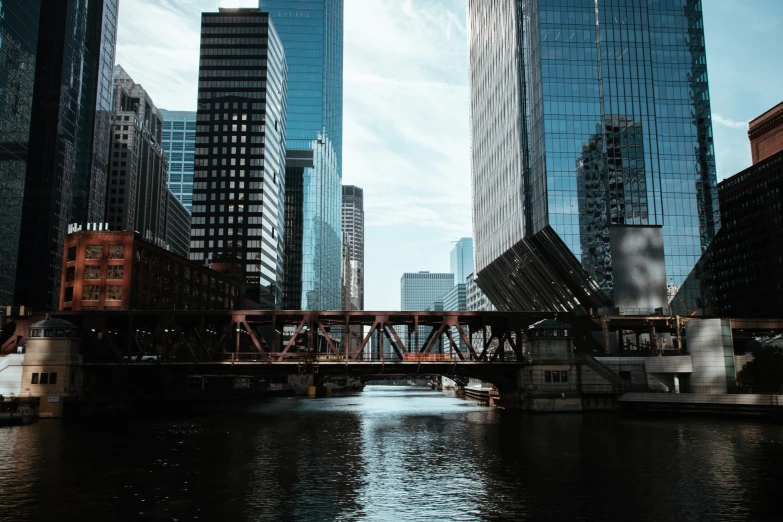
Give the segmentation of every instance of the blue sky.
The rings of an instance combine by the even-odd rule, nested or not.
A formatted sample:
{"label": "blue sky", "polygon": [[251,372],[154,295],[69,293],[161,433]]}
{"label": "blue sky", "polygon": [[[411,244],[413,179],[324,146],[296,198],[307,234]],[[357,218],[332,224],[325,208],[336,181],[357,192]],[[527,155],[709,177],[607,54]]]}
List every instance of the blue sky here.
{"label": "blue sky", "polygon": [[[471,233],[469,101],[465,0],[345,0],[344,184],[357,184],[365,189],[365,308],[373,310],[395,310],[400,308],[400,275],[407,271],[448,271],[452,242]],[[703,0],[718,176],[721,180],[751,165],[746,122],[783,100],[783,70],[778,66],[783,45],[783,0]],[[255,0],[120,0],[117,60],[139,84],[143,84],[158,107],[174,110],[194,110],[196,105],[200,12],[222,6],[258,6]]]}

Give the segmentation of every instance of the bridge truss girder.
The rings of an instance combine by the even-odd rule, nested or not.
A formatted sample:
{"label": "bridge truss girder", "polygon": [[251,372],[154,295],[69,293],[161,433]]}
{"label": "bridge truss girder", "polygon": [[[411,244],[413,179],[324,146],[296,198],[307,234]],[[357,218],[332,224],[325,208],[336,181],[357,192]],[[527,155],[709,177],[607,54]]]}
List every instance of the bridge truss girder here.
{"label": "bridge truss girder", "polygon": [[[349,362],[402,360],[406,361],[449,360],[460,362],[524,360],[524,332],[530,324],[553,315],[548,313],[508,312],[428,312],[298,311],[243,310],[239,311],[112,311],[52,312],[51,316],[63,318],[80,326],[82,333],[82,352],[86,361],[130,363],[153,355],[155,360],[199,363],[248,360],[263,362],[337,360]],[[44,317],[35,316],[18,320],[15,331],[1,347],[4,354],[25,343],[29,326]],[[560,313],[560,319],[570,322],[576,330],[582,329],[585,333],[597,327],[590,318],[574,316],[566,318]],[[433,354],[433,350],[442,338],[452,354]],[[368,345],[374,333],[378,336],[379,348],[371,354]],[[427,326],[431,330],[422,344],[419,338],[419,326]],[[385,342],[392,348],[393,356],[384,353]]]}

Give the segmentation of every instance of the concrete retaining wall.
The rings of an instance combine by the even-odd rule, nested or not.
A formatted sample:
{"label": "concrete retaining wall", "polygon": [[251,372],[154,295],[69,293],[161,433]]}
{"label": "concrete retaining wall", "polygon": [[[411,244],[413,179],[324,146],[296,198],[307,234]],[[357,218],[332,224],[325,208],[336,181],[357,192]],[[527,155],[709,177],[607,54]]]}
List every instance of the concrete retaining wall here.
{"label": "concrete retaining wall", "polygon": [[11,394],[19,395],[20,392],[23,369],[24,354],[10,354],[4,357],[0,357],[0,394],[7,396]]}

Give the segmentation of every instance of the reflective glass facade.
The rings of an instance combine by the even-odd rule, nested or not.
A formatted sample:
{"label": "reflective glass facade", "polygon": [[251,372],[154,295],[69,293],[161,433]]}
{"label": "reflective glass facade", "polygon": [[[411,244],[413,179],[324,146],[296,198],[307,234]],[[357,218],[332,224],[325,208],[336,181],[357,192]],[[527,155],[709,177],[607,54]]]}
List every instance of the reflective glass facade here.
{"label": "reflective glass facade", "polygon": [[196,125],[196,111],[171,111],[160,109],[163,119],[163,130],[162,147],[169,159],[168,168],[168,188],[185,207],[190,212],[192,205],[193,177]]}
{"label": "reflective glass facade", "polygon": [[341,228],[342,103],[343,83],[343,0],[259,0],[261,9],[270,13],[283,43],[289,72],[289,88],[287,112],[286,147],[290,150],[310,149],[314,151],[314,167],[304,167],[301,204],[302,247],[287,244],[286,272],[301,274],[301,285],[286,285],[296,290],[297,296],[292,296],[292,307],[306,309],[339,309],[341,304],[341,261],[342,251]]}
{"label": "reflective glass facade", "polygon": [[363,189],[352,185],[343,185],[342,190],[342,225],[344,242],[348,245],[348,272],[343,277],[347,279],[344,283],[349,295],[348,300],[351,306],[360,310],[364,310],[364,230]]}
{"label": "reflective glass facade", "polygon": [[714,237],[719,224],[715,168],[701,0],[549,0],[489,2],[469,0],[472,107],[474,207],[477,270],[481,270],[516,240],[505,229],[527,236],[550,225],[610,296],[613,282],[608,229],[613,225],[663,225],[667,283],[680,285]]}
{"label": "reflective glass facade", "polygon": [[11,305],[13,301],[26,170],[28,156],[39,19],[40,0],[7,0],[0,2],[0,192],[3,201],[0,207],[0,306]]}
{"label": "reflective glass facade", "polygon": [[257,9],[220,9],[219,13],[202,13],[200,62],[190,252],[190,259],[206,262],[227,261],[243,267],[245,276],[245,296],[267,308],[280,307],[282,302],[284,238],[283,211],[285,192],[285,149],[287,70],[282,44],[269,15]]}
{"label": "reflective glass facade", "polygon": [[103,222],[105,213],[106,184],[112,104],[112,77],[115,53],[118,0],[91,0],[79,2],[41,1],[30,138],[30,143],[35,143],[36,153],[28,156],[24,191],[15,294],[14,302],[40,309],[50,309],[58,306],[63,238],[69,223]]}
{"label": "reflective glass facade", "polygon": [[473,272],[473,239],[468,237],[466,238],[461,238],[455,245],[450,254],[450,270],[455,276],[455,284],[465,284],[467,276]]}

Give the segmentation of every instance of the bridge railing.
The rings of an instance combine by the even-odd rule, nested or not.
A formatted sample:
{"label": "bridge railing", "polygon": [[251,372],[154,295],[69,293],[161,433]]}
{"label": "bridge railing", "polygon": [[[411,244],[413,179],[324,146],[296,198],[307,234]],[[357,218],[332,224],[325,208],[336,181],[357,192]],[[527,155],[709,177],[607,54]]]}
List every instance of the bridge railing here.
{"label": "bridge railing", "polygon": [[[248,362],[298,362],[314,364],[321,363],[404,363],[419,362],[425,363],[446,362],[460,363],[481,361],[478,357],[472,357],[468,354],[460,355],[456,353],[431,354],[421,353],[405,353],[401,359],[397,354],[389,355],[368,354],[358,359],[354,359],[351,355],[324,354],[288,353],[275,352],[263,354],[259,352],[233,352],[216,355],[215,362],[243,363]],[[517,356],[512,353],[505,353],[503,359],[494,362],[517,362]],[[147,356],[142,360],[136,359],[128,362],[157,362],[158,359]],[[480,359],[486,362],[489,358]]]}

